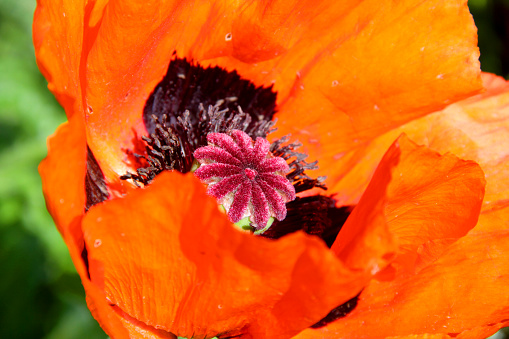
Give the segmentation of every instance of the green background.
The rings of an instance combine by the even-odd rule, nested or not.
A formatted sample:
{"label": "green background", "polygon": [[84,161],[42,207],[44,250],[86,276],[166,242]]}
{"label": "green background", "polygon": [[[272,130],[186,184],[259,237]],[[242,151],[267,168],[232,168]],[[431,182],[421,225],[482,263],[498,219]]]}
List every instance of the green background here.
{"label": "green background", "polygon": [[[0,0],[0,275],[0,338],[41,338],[52,339],[107,338],[86,308],[84,292],[64,244],[45,208],[37,166],[46,154],[46,139],[65,118],[64,112],[46,88],[46,82],[37,69],[31,38],[31,23],[36,0]],[[479,30],[479,43],[481,51],[481,63],[483,70],[505,76],[509,76],[509,0],[471,0],[469,4]],[[496,338],[509,338],[500,331]]]}

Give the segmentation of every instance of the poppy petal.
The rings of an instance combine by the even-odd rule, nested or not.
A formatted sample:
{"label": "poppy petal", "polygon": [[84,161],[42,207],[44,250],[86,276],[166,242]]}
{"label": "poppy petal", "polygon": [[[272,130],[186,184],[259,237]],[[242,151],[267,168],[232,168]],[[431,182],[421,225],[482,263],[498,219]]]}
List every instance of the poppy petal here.
{"label": "poppy petal", "polygon": [[254,236],[235,230],[224,214],[219,211],[215,200],[207,196],[204,187],[194,176],[175,173],[161,173],[149,187],[131,192],[122,199],[116,199],[92,207],[84,218],[83,230],[89,254],[91,280],[98,286],[103,287],[108,300],[126,314],[148,326],[186,337],[201,337],[227,333],[231,335],[246,333],[261,336],[289,336],[318,321],[332,309],[357,294],[362,287],[359,283],[361,274],[344,266],[318,238],[299,232],[275,241]]}
{"label": "poppy petal", "polygon": [[[450,102],[464,98],[481,90],[476,30],[465,0],[447,2],[409,0],[396,2],[364,1],[335,2],[329,1],[286,1],[252,2],[240,14],[241,20],[234,20],[233,39],[233,57],[213,60],[219,64],[237,69],[239,73],[259,84],[273,84],[278,94],[278,129],[276,138],[289,133],[305,145],[304,152],[320,162],[319,175],[327,175],[329,185],[333,185],[345,175],[359,157],[349,157],[347,153],[362,147],[373,138],[416,118],[442,108]],[[235,57],[248,64],[235,63]],[[253,34],[262,45],[253,42]],[[440,64],[435,60],[448,60]]]}
{"label": "poppy petal", "polygon": [[422,270],[416,275],[406,279],[401,279],[391,282],[373,282],[361,295],[357,308],[345,318],[335,322],[320,330],[306,330],[295,338],[301,339],[306,338],[364,338],[368,336],[379,338],[394,336],[421,335],[432,333],[447,335],[456,338],[485,338],[493,334],[500,328],[509,325],[509,311],[507,307],[507,286],[509,282],[509,270],[507,265],[501,264],[509,261],[509,225],[506,220],[503,226],[505,230],[473,234],[469,234],[449,247],[438,260]]}
{"label": "poppy petal", "polygon": [[[484,174],[477,163],[470,161],[464,161],[451,154],[440,155],[423,146],[419,147],[404,136],[398,139],[397,143],[402,152],[399,163],[391,170],[392,178],[387,191],[387,201],[384,212],[390,232],[397,237],[399,251],[397,263],[407,269],[413,269],[416,263],[419,252],[426,250],[427,260],[431,260],[434,256],[438,255],[439,249],[445,247],[464,235],[476,225],[483,200],[485,183]],[[434,253],[429,253],[431,246]]]}
{"label": "poppy petal", "polygon": [[[487,91],[483,93],[449,106],[443,110],[411,122],[376,139],[368,147],[362,160],[345,179],[345,183],[340,183],[331,189],[340,192],[340,200],[353,202],[359,199],[359,193],[366,185],[377,163],[383,154],[382,150],[388,147],[399,134],[406,133],[410,138],[418,143],[423,144],[441,153],[451,152],[463,159],[478,162],[485,173],[487,181],[486,193],[483,205],[483,214],[490,210],[495,211],[507,206],[509,193],[509,171],[505,162],[509,155],[509,142],[507,136],[509,129],[509,83],[502,78],[491,74],[483,73],[483,82]],[[356,182],[356,186],[348,184]]]}
{"label": "poppy petal", "polygon": [[80,112],[78,107],[81,103],[81,88],[80,69],[82,54],[84,29],[83,20],[76,20],[76,18],[85,18],[85,1],[81,0],[75,1],[56,0],[49,3],[39,1],[34,15],[33,32],[33,38],[37,60],[39,68],[48,81],[48,87],[53,93],[64,108],[68,117],[72,116],[76,112]]}
{"label": "poppy petal", "polygon": [[85,191],[86,153],[86,145],[81,116],[73,115],[67,123],[62,124],[48,142],[48,155],[41,163],[39,167],[47,207],[68,247],[73,262],[80,276],[87,295],[87,302],[92,313],[106,330],[117,333],[120,338],[127,338],[128,335],[118,318],[107,303],[103,292],[91,283],[88,277],[88,272],[82,257],[84,246],[83,235],[81,229],[81,220],[84,210],[86,196]]}
{"label": "poppy petal", "polygon": [[384,214],[384,207],[386,203],[387,189],[391,179],[391,170],[398,164],[401,152],[396,142],[386,153],[365,193],[346,221],[331,249],[342,260],[354,269],[365,269],[372,274],[376,274],[390,263],[394,258],[397,248],[392,235],[390,234]]}
{"label": "poppy petal", "polygon": [[73,220],[83,215],[86,198],[84,182],[86,173],[86,154],[87,154],[83,123],[80,117],[76,116],[60,126],[52,137],[48,138],[48,156],[43,160],[39,166],[39,170],[42,180],[44,193],[47,207],[61,233],[66,235],[69,226]]}
{"label": "poppy petal", "polygon": [[486,175],[487,185],[482,210],[483,215],[491,213],[503,212],[509,204],[509,141],[507,137],[509,130],[509,83],[502,78],[488,74],[483,74],[483,81],[486,87],[486,92],[450,106],[421,122],[416,122],[415,126],[408,126],[417,130],[416,136],[427,141],[430,146],[440,152],[451,152],[462,158],[474,160],[479,163]]}
{"label": "poppy petal", "polygon": [[480,164],[486,175],[487,183],[485,200],[483,204],[483,210],[491,208],[496,209],[503,207],[509,193],[509,174],[502,162],[509,155],[509,146],[506,135],[509,130],[509,83],[502,78],[488,73],[482,73],[483,82],[486,92],[448,106],[443,110],[413,121],[389,132],[375,139],[361,150],[352,151],[348,156],[359,160],[341,182],[337,183],[331,190],[338,193],[337,198],[341,203],[352,204],[359,200],[386,148],[402,133],[406,134],[417,143],[425,145],[441,153],[451,152],[463,159],[472,160]]}
{"label": "poppy petal", "polygon": [[[483,197],[485,181],[484,176],[478,165],[470,161],[463,161],[450,154],[442,156],[424,147],[418,147],[405,136],[401,136],[388,150],[376,171],[371,182],[360,201],[345,224],[332,248],[345,262],[360,262],[359,267],[369,267],[365,264],[373,258],[383,258],[389,255],[373,255],[380,243],[395,241],[398,247],[396,265],[406,271],[416,269],[417,260],[431,260],[445,247],[464,235],[476,225]],[[373,269],[380,270],[388,263],[373,263]],[[418,255],[419,251],[425,251],[426,255]]]}
{"label": "poppy petal", "polygon": [[444,110],[405,127],[406,131],[443,151],[450,150],[477,161],[486,173],[487,182],[486,194],[478,224],[468,234],[441,253],[439,258],[422,269],[414,276],[408,276],[389,282],[373,281],[361,296],[357,309],[348,316],[319,331],[307,330],[296,338],[332,338],[341,337],[340,333],[346,338],[359,338],[372,331],[381,337],[398,334],[402,336],[438,332],[454,338],[484,338],[494,333],[500,328],[509,326],[506,290],[509,274],[505,264],[509,250],[509,208],[507,201],[508,160],[507,131],[509,112],[509,83],[503,79],[489,74],[483,74],[483,79],[487,92],[450,106]]}

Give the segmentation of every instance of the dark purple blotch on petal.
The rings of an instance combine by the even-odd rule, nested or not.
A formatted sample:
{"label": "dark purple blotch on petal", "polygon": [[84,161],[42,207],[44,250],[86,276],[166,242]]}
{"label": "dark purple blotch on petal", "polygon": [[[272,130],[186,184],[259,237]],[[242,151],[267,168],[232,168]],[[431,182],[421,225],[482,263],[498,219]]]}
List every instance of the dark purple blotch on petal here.
{"label": "dark purple blotch on petal", "polygon": [[326,326],[330,323],[346,316],[356,308],[359,299],[360,293],[359,294],[346,302],[330,311],[328,315],[315,324],[311,326],[311,328],[318,329]]}
{"label": "dark purple blotch on petal", "polygon": [[102,171],[90,148],[87,145],[87,154],[86,167],[87,169],[85,179],[85,188],[86,198],[85,211],[87,211],[93,206],[108,199],[110,195],[107,187],[103,172]]}

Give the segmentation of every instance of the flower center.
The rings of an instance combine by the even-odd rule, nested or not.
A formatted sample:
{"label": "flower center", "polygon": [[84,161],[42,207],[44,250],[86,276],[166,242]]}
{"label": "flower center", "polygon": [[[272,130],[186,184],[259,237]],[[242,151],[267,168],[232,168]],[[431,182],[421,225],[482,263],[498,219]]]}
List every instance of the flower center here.
{"label": "flower center", "polygon": [[233,130],[230,134],[222,133],[211,133],[207,136],[208,146],[200,147],[194,152],[194,156],[201,165],[194,173],[202,181],[208,185],[208,194],[216,198],[221,205],[225,208],[232,222],[236,223],[248,217],[256,231],[265,230],[271,217],[281,221],[287,216],[286,203],[295,199],[295,188],[285,175],[290,169],[284,158],[274,156],[270,151],[270,144],[266,139],[259,137],[254,142],[249,135],[240,130]]}
{"label": "flower center", "polygon": [[[265,138],[273,130],[276,105],[276,94],[271,87],[258,87],[246,79],[241,78],[234,70],[230,72],[219,67],[206,68],[187,60],[175,57],[170,63],[166,75],[150,94],[143,111],[142,118],[148,134],[140,138],[136,137],[133,149],[127,151],[127,162],[135,168],[135,172],[129,172],[119,177],[124,180],[129,180],[140,187],[149,186],[159,173],[165,171],[194,172],[198,163],[194,152],[203,147],[215,147],[215,152],[224,147],[210,142],[210,135],[221,135],[234,141],[233,147],[242,147],[242,152],[237,156],[236,173],[224,172],[221,178],[215,177],[215,183],[224,180],[215,190],[222,186],[230,189],[221,199],[230,216],[246,215],[248,224],[255,223],[259,227],[265,224],[264,220],[268,214],[267,226],[273,222],[269,229],[263,229],[256,234],[275,239],[298,230],[321,237],[330,247],[349,212],[349,208],[337,208],[332,197],[321,195],[310,195],[290,200],[298,193],[317,188],[325,189],[322,177],[314,178],[308,176],[307,171],[316,168],[317,162],[307,163],[305,154],[295,151],[301,144],[289,142],[290,138],[286,136],[269,144]],[[259,164],[263,161],[285,163],[284,170],[274,169],[265,173]],[[263,146],[264,154],[250,155],[250,148],[257,148],[256,143]],[[211,161],[232,169],[225,159]],[[234,140],[234,134],[243,135],[239,140]],[[92,183],[99,183],[95,176],[91,176]],[[236,177],[240,182],[236,187],[234,182]],[[213,181],[207,184],[212,191]],[[240,200],[234,205],[237,195]],[[247,199],[247,209],[243,208]],[[291,192],[289,186],[294,186]]]}
{"label": "flower center", "polygon": [[250,168],[246,168],[245,170],[245,174],[250,180],[254,180],[257,174],[258,174],[257,171]]}

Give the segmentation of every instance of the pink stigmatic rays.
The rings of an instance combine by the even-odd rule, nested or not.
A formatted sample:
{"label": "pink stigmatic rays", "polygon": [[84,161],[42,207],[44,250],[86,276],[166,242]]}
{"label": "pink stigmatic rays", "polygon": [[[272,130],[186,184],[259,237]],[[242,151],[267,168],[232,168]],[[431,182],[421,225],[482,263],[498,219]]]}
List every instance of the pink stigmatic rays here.
{"label": "pink stigmatic rays", "polygon": [[285,175],[289,170],[289,166],[283,158],[273,156],[270,150],[270,144],[266,139],[258,137],[254,143],[248,134],[239,130],[232,130],[230,135],[222,133],[211,133],[207,135],[209,146],[197,148],[193,155],[201,165],[194,173],[202,181],[209,185],[207,193],[216,198],[225,208],[232,222],[238,222],[249,215],[252,226],[259,230],[265,228],[271,216],[282,221],[287,215],[286,203],[296,198],[294,187]]}

